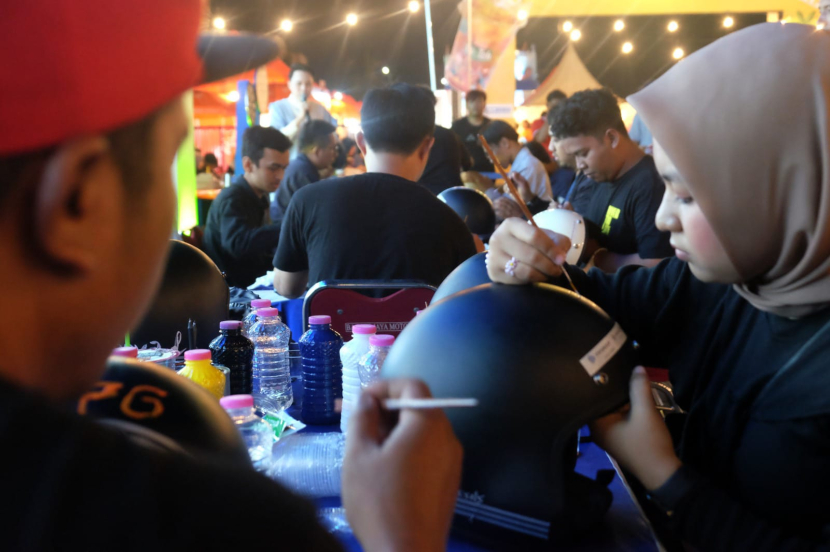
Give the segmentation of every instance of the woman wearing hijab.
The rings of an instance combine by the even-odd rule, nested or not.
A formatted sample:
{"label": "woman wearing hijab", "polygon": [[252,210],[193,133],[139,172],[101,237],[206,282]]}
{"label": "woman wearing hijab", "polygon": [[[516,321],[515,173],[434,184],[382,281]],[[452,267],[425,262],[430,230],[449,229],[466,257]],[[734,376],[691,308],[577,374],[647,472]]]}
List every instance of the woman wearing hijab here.
{"label": "woman wearing hijab", "polygon": [[[672,435],[655,409],[645,372],[638,367],[630,383],[631,407],[594,423],[594,438],[648,491],[648,506],[661,513],[652,519],[692,550],[825,550],[830,540],[830,252],[830,32],[800,25],[763,24],[729,35],[680,62],[657,81],[629,99],[654,134],[656,163],[666,182],[665,195],[655,223],[669,233],[678,256],[651,269],[627,267],[613,275],[567,269],[580,292],[608,312],[640,346],[644,365],[668,367],[678,405],[686,412]],[[495,281],[511,284],[551,280],[561,285],[561,264],[569,245],[565,237],[545,233],[515,218],[503,224],[491,239],[489,275]]]}

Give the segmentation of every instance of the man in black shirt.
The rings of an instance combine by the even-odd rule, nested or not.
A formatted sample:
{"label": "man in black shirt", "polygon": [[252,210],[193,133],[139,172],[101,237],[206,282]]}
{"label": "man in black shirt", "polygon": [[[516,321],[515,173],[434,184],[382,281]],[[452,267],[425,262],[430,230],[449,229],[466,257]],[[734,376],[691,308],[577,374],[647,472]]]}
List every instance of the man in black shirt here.
{"label": "man in black shirt", "polygon": [[[249,468],[221,466],[207,459],[142,447],[110,428],[66,409],[97,382],[110,351],[141,318],[155,293],[162,274],[176,211],[171,166],[190,125],[180,95],[205,79],[219,79],[267,63],[279,50],[270,40],[243,35],[204,37],[198,41],[204,60],[197,55],[197,33],[201,19],[200,0],[121,0],[115,10],[110,0],[27,0],[0,16],[0,49],[6,56],[4,66],[16,75],[16,87],[0,87],[0,121],[19,131],[0,133],[0,450],[0,550],[166,551],[237,550],[339,550],[339,544],[320,526],[310,505]],[[366,550],[437,550],[444,547],[460,478],[461,452],[445,416],[439,411],[403,411],[395,424],[381,412],[380,401],[387,397],[428,395],[423,383],[395,381],[366,390],[352,418],[343,470],[343,498],[352,528]],[[135,77],[137,66],[153,68],[152,80]],[[20,90],[60,95],[47,103]],[[61,59],[60,70],[50,61]]]}
{"label": "man in black shirt", "polygon": [[484,116],[487,97],[485,92],[481,90],[472,90],[466,94],[467,116],[457,120],[453,123],[451,128],[464,144],[472,160],[472,165],[463,165],[463,169],[481,172],[494,172],[494,167],[480,143],[478,136],[483,128],[489,123],[490,119]]}
{"label": "man in black shirt", "polygon": [[655,224],[655,216],[662,200],[664,185],[651,157],[646,155],[628,136],[615,96],[606,89],[580,91],[558,105],[549,112],[550,134],[565,154],[574,155],[578,174],[570,202],[576,212],[601,227],[602,235],[597,238],[606,251],[601,250],[594,256],[594,265],[608,272],[614,272],[622,266],[632,264],[654,266],[664,257],[673,256],[669,233],[659,231]]}
{"label": "man in black shirt", "polygon": [[423,174],[418,181],[436,195],[451,187],[464,186],[461,177],[463,159],[468,156],[466,149],[456,134],[450,130],[436,125],[434,135],[434,144],[430,152],[428,161]]}
{"label": "man in black shirt", "polygon": [[336,128],[326,121],[318,120],[313,120],[301,126],[298,137],[298,156],[291,160],[277,191],[277,198],[271,205],[271,216],[274,224],[280,225],[292,197],[299,189],[309,184],[317,182],[322,178],[321,171],[327,176],[329,176],[337,154],[337,142],[335,134]]}
{"label": "man in black shirt", "polygon": [[423,172],[433,143],[434,119],[434,102],[430,90],[405,84],[397,84],[388,88],[370,90],[365,97],[361,111],[362,130],[357,136],[358,145],[365,154],[367,174],[324,181],[300,190],[293,198],[283,222],[281,239],[274,261],[275,271],[274,286],[276,291],[285,297],[298,297],[304,294],[308,284],[327,279],[420,279],[437,286],[457,265],[476,253],[472,236],[463,221],[447,206],[416,182]]}
{"label": "man in black shirt", "polygon": [[225,274],[228,285],[245,288],[270,269],[270,261],[279,241],[280,227],[271,222],[269,211],[270,202],[269,194],[277,190],[289,161],[290,140],[275,128],[255,126],[247,129],[243,136],[243,165],[244,173],[235,178],[231,186],[222,191],[211,206],[205,231],[204,249],[210,257]]}

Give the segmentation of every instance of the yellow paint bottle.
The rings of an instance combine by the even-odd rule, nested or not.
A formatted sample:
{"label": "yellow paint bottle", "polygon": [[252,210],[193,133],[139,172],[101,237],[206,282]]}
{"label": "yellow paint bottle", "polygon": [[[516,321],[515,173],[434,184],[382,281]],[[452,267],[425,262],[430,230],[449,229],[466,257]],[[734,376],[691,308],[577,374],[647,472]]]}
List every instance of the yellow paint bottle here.
{"label": "yellow paint bottle", "polygon": [[186,351],[184,355],[185,361],[185,367],[177,373],[182,376],[187,378],[205,388],[218,399],[222,398],[225,390],[225,374],[215,367],[211,365],[211,352],[205,348]]}

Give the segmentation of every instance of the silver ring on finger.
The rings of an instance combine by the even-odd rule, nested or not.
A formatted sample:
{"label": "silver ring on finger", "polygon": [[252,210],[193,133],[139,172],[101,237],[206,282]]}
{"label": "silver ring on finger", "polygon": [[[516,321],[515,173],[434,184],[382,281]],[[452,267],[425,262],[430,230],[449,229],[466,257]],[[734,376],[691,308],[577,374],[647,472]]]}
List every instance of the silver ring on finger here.
{"label": "silver ring on finger", "polygon": [[504,272],[511,277],[515,277],[515,271],[518,266],[519,262],[517,261],[515,257],[512,257],[505,263]]}

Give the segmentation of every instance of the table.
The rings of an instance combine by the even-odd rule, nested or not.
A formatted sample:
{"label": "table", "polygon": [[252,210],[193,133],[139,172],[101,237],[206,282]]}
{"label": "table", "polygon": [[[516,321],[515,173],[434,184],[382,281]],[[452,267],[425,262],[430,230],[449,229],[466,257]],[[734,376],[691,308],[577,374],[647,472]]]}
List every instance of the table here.
{"label": "table", "polygon": [[[628,493],[618,474],[609,486],[613,496],[613,503],[606,515],[604,522],[578,543],[570,547],[556,549],[561,551],[622,552],[654,552],[659,551],[647,522],[640,512],[638,507]],[[613,469],[613,465],[605,453],[593,443],[585,443],[581,447],[575,471],[581,474],[593,478],[599,469]],[[294,394],[294,403],[288,410],[289,415],[297,419],[301,419],[300,412],[302,400],[301,362],[296,352],[291,360],[292,385]],[[481,552],[489,549],[463,540],[451,535],[448,545],[448,552]],[[360,552],[362,548],[351,532],[338,531],[334,533],[349,552]],[[339,497],[317,500],[318,508],[337,508],[341,506]],[[311,432],[324,432],[339,431],[339,426],[308,426],[302,431]],[[583,428],[582,435],[586,435],[587,429]]]}

